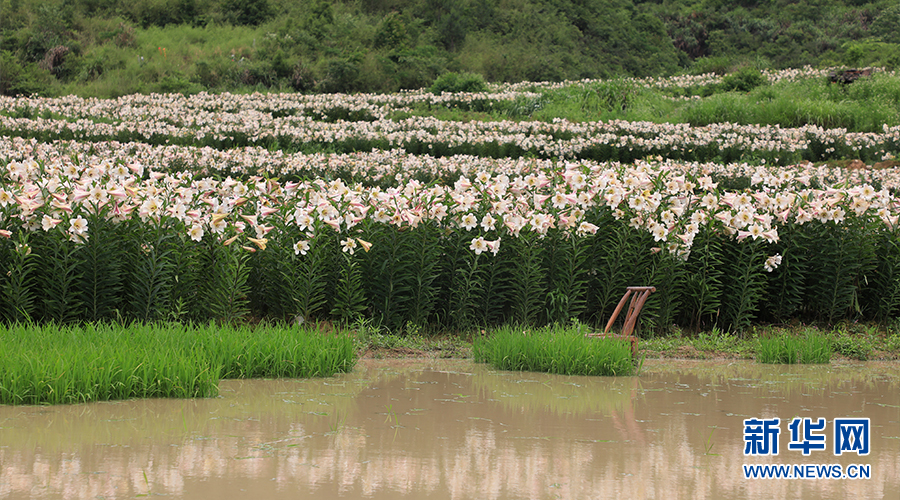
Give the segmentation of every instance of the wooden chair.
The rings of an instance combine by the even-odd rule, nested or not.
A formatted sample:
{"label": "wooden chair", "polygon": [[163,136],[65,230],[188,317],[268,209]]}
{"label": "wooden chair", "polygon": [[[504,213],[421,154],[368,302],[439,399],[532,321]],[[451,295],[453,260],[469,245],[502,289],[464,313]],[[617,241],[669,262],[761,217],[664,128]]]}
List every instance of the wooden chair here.
{"label": "wooden chair", "polygon": [[[656,291],[656,288],[651,286],[632,286],[627,288],[625,293],[610,318],[603,333],[590,333],[585,336],[599,338],[614,338],[631,342],[632,356],[635,360],[638,352],[638,338],[632,334],[635,327],[637,319],[643,306],[650,294]],[[632,297],[626,314],[625,321],[622,331],[618,334],[609,333],[614,323],[629,297]]]}

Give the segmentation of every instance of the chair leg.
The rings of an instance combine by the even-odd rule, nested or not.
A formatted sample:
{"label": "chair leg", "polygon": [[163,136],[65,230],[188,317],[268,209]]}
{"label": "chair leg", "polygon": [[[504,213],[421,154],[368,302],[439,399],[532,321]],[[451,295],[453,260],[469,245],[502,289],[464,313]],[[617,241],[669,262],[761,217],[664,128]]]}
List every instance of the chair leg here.
{"label": "chair leg", "polygon": [[[596,337],[602,337],[615,338],[630,341],[633,359],[636,358],[638,350],[638,338],[633,333],[638,317],[643,306],[651,293],[656,291],[655,287],[649,286],[643,286],[639,287],[627,287],[626,291],[610,318],[602,334],[590,334],[587,336]],[[609,332],[630,296],[631,300],[625,318],[625,322],[621,334],[610,334]]]}

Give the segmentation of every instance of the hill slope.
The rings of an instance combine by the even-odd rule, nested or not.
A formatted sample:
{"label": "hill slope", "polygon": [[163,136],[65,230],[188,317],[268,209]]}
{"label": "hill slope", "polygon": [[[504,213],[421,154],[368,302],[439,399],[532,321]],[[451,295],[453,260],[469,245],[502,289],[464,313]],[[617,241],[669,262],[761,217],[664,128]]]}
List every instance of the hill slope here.
{"label": "hill slope", "polygon": [[618,75],[651,76],[684,72],[724,71],[744,64],[760,67],[798,67],[804,65],[899,65],[900,57],[900,6],[888,0],[783,0],[727,2],[720,0],[379,0],[290,2],[286,0],[50,0],[0,0],[0,94],[74,94],[108,97],[138,92],[198,92],[204,90],[294,90],[306,92],[387,92],[430,85],[436,77],[449,71],[481,73],[488,81],[534,81],[608,77]]}

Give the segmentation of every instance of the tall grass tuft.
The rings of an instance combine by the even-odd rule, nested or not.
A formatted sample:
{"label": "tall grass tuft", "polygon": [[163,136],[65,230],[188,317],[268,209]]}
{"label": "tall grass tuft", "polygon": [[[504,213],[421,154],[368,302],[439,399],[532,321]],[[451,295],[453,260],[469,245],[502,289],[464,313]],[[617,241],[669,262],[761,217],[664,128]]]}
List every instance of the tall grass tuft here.
{"label": "tall grass tuft", "polygon": [[796,336],[784,334],[759,338],[756,354],[756,362],[774,364],[816,364],[829,363],[832,349],[830,340],[823,335],[814,331],[808,331],[804,336]]}
{"label": "tall grass tuft", "polygon": [[508,326],[494,331],[474,343],[473,349],[475,361],[487,363],[498,369],[509,370],[549,372],[554,374],[575,375],[625,376],[632,375],[635,369],[629,342],[612,339],[586,338],[580,328],[553,326],[535,330],[525,329]]}
{"label": "tall grass tuft", "polygon": [[269,326],[233,327],[213,325],[187,326],[176,324],[135,324],[129,326],[100,324],[73,326],[16,324],[12,326],[0,326],[0,404],[54,404],[150,397],[207,397],[217,395],[219,378],[327,376],[350,370],[356,359],[353,341],[348,335],[324,335],[308,329]]}

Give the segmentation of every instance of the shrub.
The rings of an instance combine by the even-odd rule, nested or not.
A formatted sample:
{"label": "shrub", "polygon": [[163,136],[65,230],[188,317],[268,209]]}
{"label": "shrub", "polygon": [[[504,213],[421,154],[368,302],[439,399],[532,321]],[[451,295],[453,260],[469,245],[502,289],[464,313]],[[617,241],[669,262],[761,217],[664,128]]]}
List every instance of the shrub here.
{"label": "shrub", "polygon": [[298,62],[294,67],[290,79],[290,84],[293,89],[299,92],[305,92],[310,91],[315,87],[316,83],[312,71],[305,65]]}
{"label": "shrub", "polygon": [[451,93],[460,92],[483,92],[487,90],[487,85],[484,80],[483,76],[473,73],[466,73],[458,74],[453,72],[449,72],[440,76],[435,80],[429,90],[434,94],[441,94],[445,92]]}
{"label": "shrub", "polygon": [[883,41],[893,43],[900,43],[900,5],[896,5],[882,11],[872,24],[871,31],[873,35],[881,37]]}
{"label": "shrub", "polygon": [[723,56],[718,56],[714,57],[702,57],[694,60],[689,71],[693,74],[702,74],[713,73],[721,75],[727,74],[732,65],[732,61],[731,58]]}
{"label": "shrub", "polygon": [[233,24],[238,25],[243,25],[256,26],[268,20],[273,15],[273,10],[268,1],[269,0],[224,0],[222,7],[226,14],[227,19]]}
{"label": "shrub", "polygon": [[0,87],[0,95],[12,96],[19,95],[29,96],[42,94],[47,88],[50,83],[50,76],[48,72],[42,70],[34,63],[23,63],[8,51],[0,51]]}
{"label": "shrub", "polygon": [[734,91],[747,92],[768,82],[766,78],[758,69],[750,67],[746,67],[735,72],[725,76],[722,80],[722,89],[726,91]]}
{"label": "shrub", "polygon": [[400,14],[396,12],[391,12],[384,17],[375,34],[374,45],[377,48],[395,49],[403,46],[407,44],[409,40],[407,29]]}
{"label": "shrub", "polygon": [[204,90],[200,84],[189,82],[183,75],[176,73],[164,77],[154,86],[156,87],[155,91],[161,93],[179,93],[187,95],[199,93]]}
{"label": "shrub", "polygon": [[359,67],[354,61],[345,59],[330,59],[324,63],[323,77],[318,83],[317,90],[324,93],[348,93],[357,89],[357,82],[359,78]]}
{"label": "shrub", "polygon": [[851,336],[845,330],[832,339],[832,348],[837,352],[846,357],[862,361],[868,360],[872,345],[868,338],[861,336]]}

